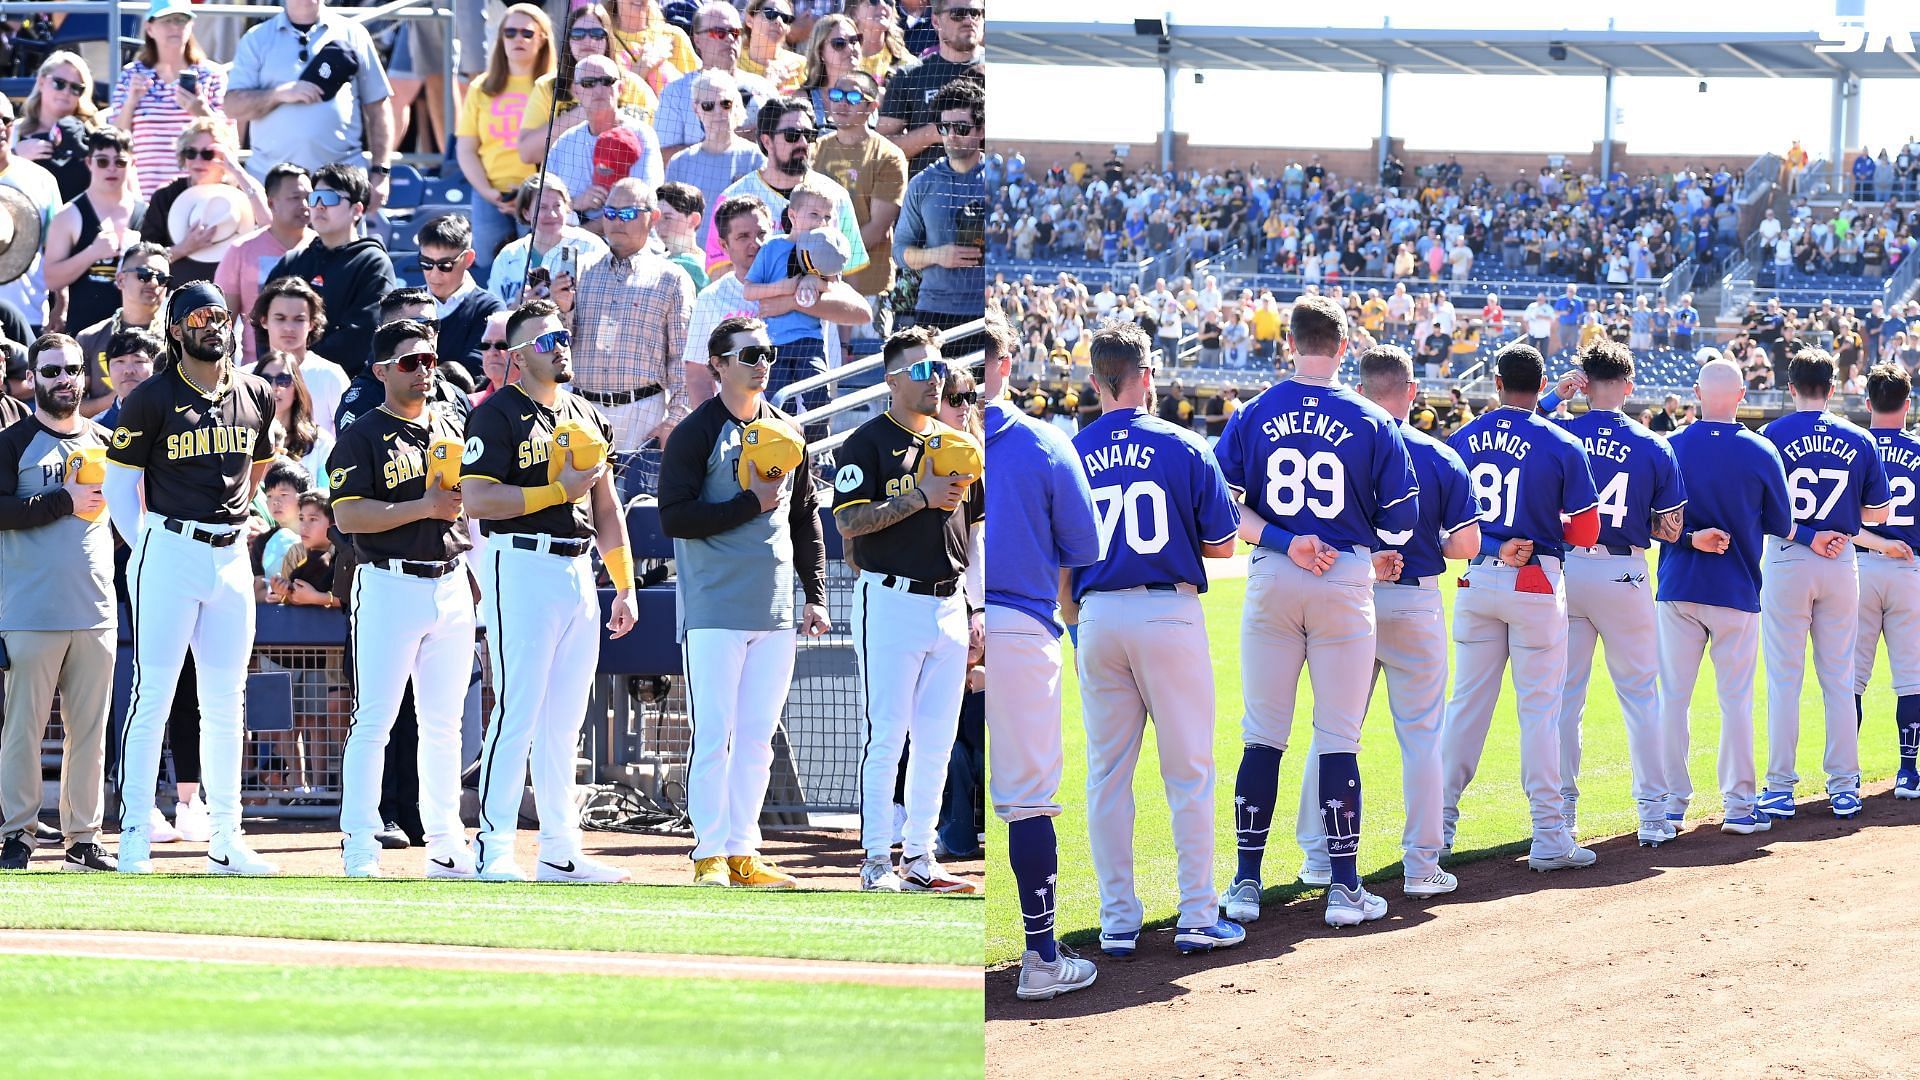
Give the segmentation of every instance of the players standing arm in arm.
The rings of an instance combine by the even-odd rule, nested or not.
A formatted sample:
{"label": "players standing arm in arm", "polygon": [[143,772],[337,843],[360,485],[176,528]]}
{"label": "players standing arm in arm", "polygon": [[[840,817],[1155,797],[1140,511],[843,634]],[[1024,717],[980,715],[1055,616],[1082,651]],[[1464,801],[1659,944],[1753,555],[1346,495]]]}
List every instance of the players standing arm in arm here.
{"label": "players standing arm in arm", "polygon": [[1231,557],[1237,551],[1236,539],[1240,507],[1215,457],[1209,449],[1197,447],[1192,457],[1193,479],[1191,489],[1196,495],[1195,518],[1201,528],[1201,557],[1219,559]]}
{"label": "players standing arm in arm", "polygon": [[817,490],[810,456],[793,475],[794,488],[789,508],[789,527],[792,540],[795,572],[803,589],[804,602],[801,631],[808,637],[817,637],[832,630],[826,599],[826,550],[818,513]]}
{"label": "players standing arm in arm", "polygon": [[[597,546],[615,591],[607,628],[612,639],[623,637],[637,624],[637,613],[632,592],[634,585],[634,568],[624,516],[613,488],[612,472],[603,463],[594,468],[597,475],[590,488],[591,507]],[[611,446],[612,432],[606,429],[602,434]]]}
{"label": "players standing arm in arm", "polygon": [[1228,421],[1214,449],[1223,475],[1231,493],[1238,502],[1238,536],[1248,544],[1286,553],[1296,565],[1318,576],[1331,568],[1338,557],[1338,551],[1314,535],[1296,535],[1269,522],[1244,500],[1247,489],[1246,475],[1250,466],[1263,471],[1265,465],[1254,465],[1244,460],[1248,451],[1243,444],[1248,437],[1240,420],[1243,412],[1237,412]]}
{"label": "players standing arm in arm", "polygon": [[1585,451],[1576,443],[1565,444],[1565,458],[1562,470],[1562,512],[1568,516],[1562,538],[1569,546],[1590,547],[1598,543],[1600,528],[1598,509],[1598,494]]}

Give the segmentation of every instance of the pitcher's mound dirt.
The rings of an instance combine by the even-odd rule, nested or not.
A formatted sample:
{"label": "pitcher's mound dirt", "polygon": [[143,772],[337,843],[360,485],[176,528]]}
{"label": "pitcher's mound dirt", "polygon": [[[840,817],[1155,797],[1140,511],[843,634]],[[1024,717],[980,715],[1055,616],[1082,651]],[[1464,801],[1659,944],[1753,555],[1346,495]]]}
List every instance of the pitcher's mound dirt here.
{"label": "pitcher's mound dirt", "polygon": [[[1454,866],[1462,884],[1454,895],[1429,901],[1406,900],[1396,879],[1370,886],[1392,905],[1385,920],[1338,932],[1324,926],[1320,890],[1266,910],[1240,947],[1208,956],[1180,957],[1167,929],[1148,933],[1132,962],[1083,950],[1100,968],[1095,986],[1040,1004],[1014,1000],[1015,967],[990,972],[987,988],[987,1076],[1030,1077],[1068,1069],[1087,1077],[1374,1076],[1621,1076],[1854,1077],[1909,1075],[1920,1038],[1920,1016],[1907,987],[1920,889],[1920,802],[1897,801],[1879,784],[1854,821],[1836,821],[1824,801],[1801,803],[1797,817],[1753,837],[1721,834],[1717,822],[1697,823],[1661,849],[1639,849],[1631,835],[1592,844],[1601,859],[1592,869],[1541,874],[1527,870],[1523,853]],[[1275,850],[1276,870],[1296,869],[1291,851]]]}

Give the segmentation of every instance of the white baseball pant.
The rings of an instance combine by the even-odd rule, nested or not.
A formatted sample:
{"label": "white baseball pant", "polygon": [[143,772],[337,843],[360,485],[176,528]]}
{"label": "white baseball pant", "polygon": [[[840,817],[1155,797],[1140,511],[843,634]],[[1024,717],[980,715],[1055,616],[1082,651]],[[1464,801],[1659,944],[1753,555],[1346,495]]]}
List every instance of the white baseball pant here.
{"label": "white baseball pant", "polygon": [[1894,559],[1873,552],[1859,555],[1859,615],[1854,662],[1853,693],[1865,694],[1875,664],[1880,640],[1883,635],[1887,643],[1893,690],[1897,696],[1920,694],[1920,562]]}
{"label": "white baseball pant", "polygon": [[[869,728],[861,762],[862,844],[868,858],[889,858],[893,827],[893,793],[902,752],[908,753],[903,857],[910,859],[935,851],[935,833],[965,686],[968,639],[967,599],[959,592],[943,597],[914,594],[886,586],[882,575],[863,570],[856,586],[852,616],[852,634],[862,674]],[[1054,658],[1057,679],[1058,655],[1056,642]]]}
{"label": "white baseball pant", "polygon": [[1312,686],[1313,741],[1323,753],[1357,753],[1370,690],[1370,677],[1375,661],[1376,628],[1372,566],[1366,553],[1341,553],[1333,567],[1318,577],[1296,565],[1285,553],[1260,548],[1251,556],[1242,623],[1242,663],[1249,676],[1243,680],[1242,741],[1284,751],[1291,733],[1301,668],[1304,664]]}
{"label": "white baseball pant", "polygon": [[1443,732],[1444,842],[1451,847],[1459,816],[1459,800],[1473,778],[1482,755],[1507,665],[1511,660],[1521,741],[1521,781],[1530,803],[1532,822],[1531,857],[1554,859],[1575,846],[1565,820],[1561,789],[1558,720],[1560,688],[1566,673],[1567,624],[1565,592],[1558,558],[1541,556],[1538,563],[1553,591],[1549,593],[1516,592],[1519,570],[1490,560],[1475,560],[1456,595],[1453,629],[1456,673]]}
{"label": "white baseball pant", "polygon": [[1145,914],[1134,883],[1133,835],[1135,816],[1133,780],[1149,716],[1153,720],[1162,781],[1170,811],[1179,890],[1179,927],[1211,927],[1218,919],[1217,894],[1213,883],[1214,701],[1211,655],[1198,591],[1187,585],[1179,591],[1130,590],[1088,593],[1081,603],[1077,660],[1087,746],[1087,816],[1091,853],[1099,885],[1102,928],[1123,931],[1140,929]]}
{"label": "white baseball pant", "polygon": [[[1423,878],[1439,870],[1439,852],[1443,842],[1441,733],[1445,714],[1448,664],[1447,629],[1436,576],[1405,583],[1378,582],[1373,588],[1377,626],[1376,661],[1369,679],[1369,701],[1376,681],[1382,673],[1402,757],[1405,822],[1403,830],[1403,872],[1408,879]],[[1331,868],[1319,799],[1318,738],[1309,746],[1296,829],[1306,868],[1327,872]]]}
{"label": "white baseball pant", "polygon": [[[161,745],[175,688],[189,647],[193,650],[197,671],[202,767],[201,783],[215,843],[241,835],[240,782],[244,740],[244,690],[255,625],[255,603],[248,551],[243,539],[221,549],[165,529],[162,516],[147,511],[128,566],[134,661],[132,688],[119,756],[123,823],[143,823],[154,802]],[[197,524],[196,530],[222,532],[231,527]]]}
{"label": "white baseball pant", "polygon": [[409,680],[414,680],[418,733],[419,811],[430,858],[443,856],[450,848],[465,847],[465,829],[460,817],[462,713],[473,659],[474,609],[468,575],[463,566],[439,578],[421,578],[365,562],[355,571],[350,609],[353,644],[355,704],[342,761],[341,825],[346,853],[376,854],[382,821],[379,812],[385,749]]}
{"label": "white baseball pant", "polygon": [[1720,742],[1716,770],[1727,818],[1750,816],[1757,800],[1753,718],[1754,672],[1760,641],[1760,614],[1731,608],[1690,602],[1666,601],[1655,603],[1660,655],[1661,727],[1665,748],[1661,759],[1669,793],[1666,812],[1684,815],[1691,799],[1689,708],[1704,655],[1711,649],[1720,711]]}
{"label": "white baseball pant", "polygon": [[697,628],[687,629],[683,645],[692,738],[687,774],[687,804],[695,836],[692,858],[758,855],[762,838],[758,823],[768,788],[773,754],[772,741],[788,696],[796,654],[796,640],[793,628],[761,631]]}
{"label": "white baseball pant", "polygon": [[1570,815],[1579,795],[1578,782],[1582,748],[1582,722],[1597,640],[1604,640],[1606,664],[1619,701],[1627,738],[1634,797],[1641,822],[1665,822],[1667,794],[1658,690],[1659,655],[1653,595],[1644,551],[1636,549],[1631,555],[1610,555],[1605,549],[1572,550],[1564,564],[1568,619],[1567,673],[1558,713],[1562,790]]}
{"label": "white baseball pant", "polygon": [[574,557],[515,547],[511,536],[494,535],[481,565],[482,600],[488,607],[488,650],[495,677],[496,700],[480,758],[480,822],[475,854],[482,867],[493,858],[511,855],[530,764],[539,828],[539,858],[543,861],[570,861],[581,853],[581,838],[573,799],[576,751],[598,658],[600,624],[597,591],[587,554]]}
{"label": "white baseball pant", "polygon": [[1768,724],[1769,746],[1766,789],[1791,792],[1799,780],[1795,765],[1800,731],[1800,705],[1808,638],[1812,638],[1815,671],[1822,698],[1826,735],[1823,765],[1829,793],[1858,791],[1860,780],[1857,725],[1852,698],[1853,671],[1859,624],[1859,580],[1853,548],[1849,547],[1838,558],[1826,559],[1805,547],[1768,536],[1762,587],[1762,645],[1768,679]]}

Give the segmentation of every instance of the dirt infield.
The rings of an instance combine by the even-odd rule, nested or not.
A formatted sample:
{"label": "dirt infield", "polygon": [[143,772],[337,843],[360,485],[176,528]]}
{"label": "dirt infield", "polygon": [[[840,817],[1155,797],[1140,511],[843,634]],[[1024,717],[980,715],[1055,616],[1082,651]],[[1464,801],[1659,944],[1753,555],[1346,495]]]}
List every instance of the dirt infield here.
{"label": "dirt infield", "polygon": [[[1860,818],[1838,823],[1823,802],[1801,802],[1798,817],[1757,836],[1732,836],[1700,822],[1659,850],[1638,849],[1631,835],[1593,844],[1601,859],[1592,870],[1539,874],[1526,869],[1523,852],[1460,865],[1461,890],[1437,901],[1406,901],[1396,880],[1377,887],[1392,905],[1387,918],[1364,929],[1332,931],[1323,924],[1320,891],[1266,911],[1241,947],[1204,958],[1179,957],[1167,929],[1148,933],[1134,961],[1114,961],[1087,949],[1101,971],[1095,986],[1042,1004],[1016,1001],[1012,967],[990,973],[987,984],[987,1076],[1032,1076],[1069,1062],[1089,1076],[1351,1075],[1355,1065],[1380,1076],[1906,1076],[1920,1035],[1920,1011],[1871,1004],[1900,998],[1913,899],[1920,891],[1920,803],[1895,801],[1884,784],[1873,787]],[[1297,869],[1296,852],[1278,849],[1268,860],[1276,873]]]}
{"label": "dirt infield", "polygon": [[[763,854],[800,880],[801,887],[811,889],[858,889],[861,854],[857,832],[809,829],[767,832]],[[691,838],[591,831],[584,833],[584,849],[589,856],[626,869],[638,884],[691,885]],[[247,842],[278,865],[283,873],[304,876],[336,876],[341,874],[341,835],[331,823],[247,822]],[[197,873],[204,869],[205,845],[181,842],[153,846],[155,870],[160,873]],[[423,877],[425,848],[382,851],[381,866],[384,877]],[[537,837],[531,829],[518,833],[516,852],[521,869],[531,875],[537,867]],[[947,862],[948,869],[979,882],[984,871],[983,860]],[[33,862],[34,869],[53,869],[59,865],[57,854],[44,848]],[[107,834],[102,842],[112,849],[116,838]]]}
{"label": "dirt infield", "polygon": [[116,931],[34,930],[0,930],[0,954],[259,964],[406,968],[571,975],[711,978],[814,983],[852,983],[878,986],[965,990],[981,986],[980,969],[933,965],[903,965],[748,957],[683,956],[581,951],[558,951],[392,943],[377,943]]}

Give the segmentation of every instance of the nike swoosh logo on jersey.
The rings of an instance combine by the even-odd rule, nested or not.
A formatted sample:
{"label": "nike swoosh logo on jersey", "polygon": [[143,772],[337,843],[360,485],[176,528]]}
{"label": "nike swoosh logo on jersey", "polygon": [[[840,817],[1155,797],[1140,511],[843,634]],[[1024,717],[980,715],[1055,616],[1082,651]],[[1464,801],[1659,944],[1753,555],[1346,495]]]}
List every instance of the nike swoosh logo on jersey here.
{"label": "nike swoosh logo on jersey", "polygon": [[532,414],[523,414],[520,419],[524,421],[532,419]]}
{"label": "nike swoosh logo on jersey", "polygon": [[907,453],[907,449],[903,448],[892,452],[892,456],[901,457]]}
{"label": "nike swoosh logo on jersey", "polygon": [[176,407],[175,412],[178,413],[182,413],[187,411],[192,408],[191,404]]}
{"label": "nike swoosh logo on jersey", "polygon": [[383,441],[392,441],[395,437],[396,433],[388,433],[383,436]]}
{"label": "nike swoosh logo on jersey", "polygon": [[545,861],[543,860],[544,865],[551,867],[562,873],[573,873],[575,870],[574,863],[571,859],[563,865]]}

